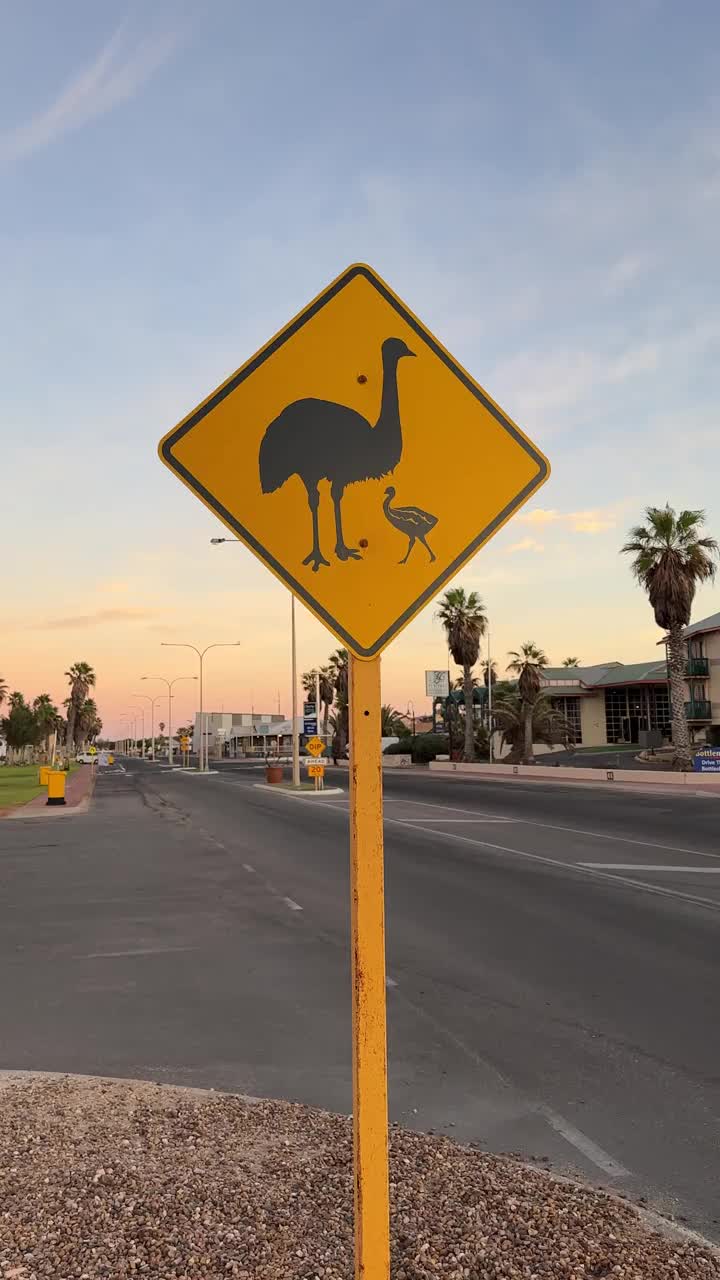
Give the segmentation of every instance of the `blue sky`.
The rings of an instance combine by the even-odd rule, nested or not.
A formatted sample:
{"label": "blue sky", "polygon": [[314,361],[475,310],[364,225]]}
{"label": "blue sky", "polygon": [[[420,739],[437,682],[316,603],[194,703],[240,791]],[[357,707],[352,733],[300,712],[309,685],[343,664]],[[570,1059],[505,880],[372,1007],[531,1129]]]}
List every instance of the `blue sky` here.
{"label": "blue sky", "polygon": [[[2,569],[7,638],[0,668],[13,685],[55,687],[61,666],[82,655],[102,669],[111,714],[133,674],[152,661],[162,637],[210,641],[241,629],[247,640],[242,669],[218,658],[216,696],[242,703],[286,693],[284,593],[243,550],[208,548],[216,523],[156,462],[156,440],[351,260],[369,260],[548,455],[554,476],[524,516],[511,523],[459,578],[482,592],[494,618],[499,652],[533,637],[558,661],[567,650],[588,659],[640,659],[654,653],[655,625],[617,553],[624,531],[648,502],[706,507],[713,532],[720,533],[717,463],[720,223],[720,11],[716,3],[636,0],[592,6],[549,0],[533,3],[327,3],[130,3],[30,0],[0,10],[0,270],[2,494],[14,552]],[[400,639],[385,661],[389,697],[422,701],[422,669],[441,660],[441,639],[428,614]],[[448,479],[468,501],[467,485],[483,483],[482,458],[447,458]],[[335,645],[309,617],[300,627],[308,665]],[[718,608],[716,592],[704,590],[695,616]],[[258,649],[249,619],[262,618],[266,632]],[[48,557],[54,547],[66,558],[64,573]]]}

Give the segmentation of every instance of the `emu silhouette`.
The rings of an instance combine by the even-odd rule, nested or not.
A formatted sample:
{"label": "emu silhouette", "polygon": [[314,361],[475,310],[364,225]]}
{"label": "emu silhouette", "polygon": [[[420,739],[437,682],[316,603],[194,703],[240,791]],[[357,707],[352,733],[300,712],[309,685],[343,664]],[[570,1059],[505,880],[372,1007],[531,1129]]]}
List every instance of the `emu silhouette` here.
{"label": "emu silhouette", "polygon": [[416,507],[398,507],[392,508],[390,504],[396,493],[395,489],[391,486],[386,489],[383,510],[388,521],[408,538],[408,546],[405,556],[398,563],[405,564],[415,543],[419,541],[429,553],[431,563],[437,558],[426,541],[426,535],[437,525],[438,518]]}
{"label": "emu silhouette", "polygon": [[346,545],[343,533],[341,505],[344,492],[348,485],[381,478],[393,471],[400,461],[403,446],[397,383],[397,364],[402,357],[414,355],[402,339],[390,337],[381,344],[383,379],[379,416],[374,427],[357,411],[341,404],[315,398],[307,398],[290,403],[267,427],[260,446],[259,467],[262,492],[266,494],[278,490],[294,475],[298,475],[305,486],[312,519],[313,548],[303,562],[317,572],[321,565],[329,566],[320,549],[318,511],[320,501],[319,484],[324,478],[329,481],[334,509],[336,536],[335,554],[340,561],[362,558],[358,550]]}

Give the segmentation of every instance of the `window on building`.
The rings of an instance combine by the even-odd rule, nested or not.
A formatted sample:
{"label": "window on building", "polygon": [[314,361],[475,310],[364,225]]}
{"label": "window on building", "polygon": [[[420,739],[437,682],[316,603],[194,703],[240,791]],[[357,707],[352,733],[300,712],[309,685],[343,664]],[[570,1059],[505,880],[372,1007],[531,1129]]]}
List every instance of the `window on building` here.
{"label": "window on building", "polygon": [[565,716],[572,731],[574,745],[582,745],[580,698],[575,696],[550,698],[553,708]]}
{"label": "window on building", "polygon": [[648,691],[650,707],[650,728],[660,730],[668,735],[671,723],[671,713],[669,691],[667,685],[656,686]]}
{"label": "window on building", "polygon": [[608,743],[616,743],[623,740],[623,723],[627,718],[628,713],[627,706],[627,689],[607,689],[605,693],[606,739]]}

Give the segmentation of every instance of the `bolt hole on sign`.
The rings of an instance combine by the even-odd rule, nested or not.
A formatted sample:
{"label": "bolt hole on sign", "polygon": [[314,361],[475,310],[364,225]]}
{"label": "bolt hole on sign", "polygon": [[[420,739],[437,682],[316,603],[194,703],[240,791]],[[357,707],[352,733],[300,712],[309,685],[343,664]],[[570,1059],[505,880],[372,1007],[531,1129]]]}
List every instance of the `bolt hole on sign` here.
{"label": "bolt hole on sign", "polygon": [[279,577],[357,658],[374,658],[547,479],[550,465],[537,448],[369,266],[352,265],[160,441],[160,459]]}

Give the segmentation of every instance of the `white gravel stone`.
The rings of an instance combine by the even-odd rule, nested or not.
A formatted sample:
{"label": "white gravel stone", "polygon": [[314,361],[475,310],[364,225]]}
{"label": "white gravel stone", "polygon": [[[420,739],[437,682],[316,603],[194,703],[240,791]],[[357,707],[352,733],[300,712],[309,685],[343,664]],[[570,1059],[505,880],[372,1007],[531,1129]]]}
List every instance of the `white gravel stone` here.
{"label": "white gravel stone", "polygon": [[[349,1120],[295,1105],[145,1084],[38,1078],[0,1090],[0,1277],[4,1280],[126,1280],[228,1280],[349,1280],[352,1276],[352,1134]],[[720,1280],[718,1254],[693,1240],[677,1241],[649,1230],[631,1206],[589,1188],[555,1178],[512,1159],[481,1154],[445,1139],[393,1129],[391,1137],[392,1269],[394,1280],[622,1280]]]}

